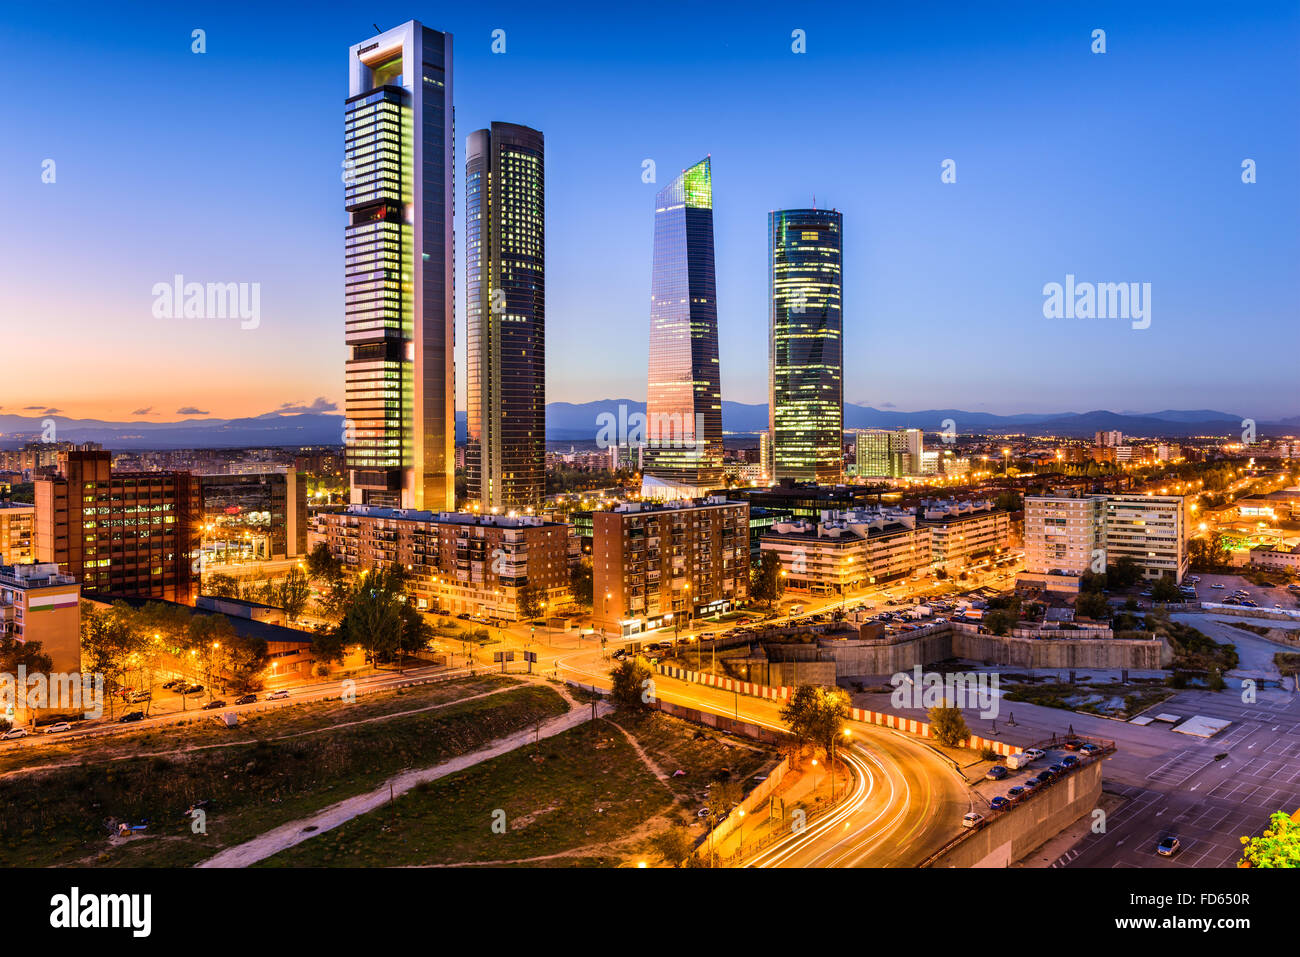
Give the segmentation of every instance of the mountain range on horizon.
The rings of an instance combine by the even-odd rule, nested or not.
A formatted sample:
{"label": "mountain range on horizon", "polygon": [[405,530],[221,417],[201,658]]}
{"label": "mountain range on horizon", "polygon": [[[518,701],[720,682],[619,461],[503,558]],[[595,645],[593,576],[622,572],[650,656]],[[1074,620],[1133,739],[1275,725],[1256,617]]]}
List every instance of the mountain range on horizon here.
{"label": "mountain range on horizon", "polygon": [[[62,416],[0,414],[0,448],[14,448],[40,437],[47,420],[53,419],[56,439],[77,442],[97,442],[112,450],[246,447],[251,446],[341,445],[344,418],[341,414],[313,412],[291,413],[269,412],[258,416],[230,419],[190,418],[169,422],[119,422]],[[912,427],[935,433],[943,431],[949,418],[958,433],[1052,435],[1087,439],[1099,430],[1118,430],[1130,436],[1180,438],[1201,435],[1234,435],[1242,432],[1244,416],[1213,410],[1166,410],[1148,413],[1121,413],[1104,410],[1083,412],[998,414],[951,409],[911,411],[885,410],[845,403],[844,429]],[[627,399],[605,399],[582,403],[555,402],[547,404],[547,439],[551,441],[594,441],[602,414],[624,419],[645,410],[645,402]],[[723,429],[730,434],[752,434],[767,428],[767,405],[723,401]],[[1300,414],[1276,420],[1256,422],[1256,435],[1263,437],[1300,433]],[[465,441],[465,412],[456,413],[457,441]]]}

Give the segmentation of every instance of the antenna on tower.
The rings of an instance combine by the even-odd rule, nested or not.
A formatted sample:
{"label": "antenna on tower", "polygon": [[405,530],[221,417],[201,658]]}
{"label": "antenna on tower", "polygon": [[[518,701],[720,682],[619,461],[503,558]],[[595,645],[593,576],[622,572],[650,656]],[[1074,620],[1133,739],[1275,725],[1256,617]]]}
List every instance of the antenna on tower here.
{"label": "antenna on tower", "polygon": [[376,34],[382,33],[383,31],[379,28],[377,24],[372,23],[373,28],[374,27]]}

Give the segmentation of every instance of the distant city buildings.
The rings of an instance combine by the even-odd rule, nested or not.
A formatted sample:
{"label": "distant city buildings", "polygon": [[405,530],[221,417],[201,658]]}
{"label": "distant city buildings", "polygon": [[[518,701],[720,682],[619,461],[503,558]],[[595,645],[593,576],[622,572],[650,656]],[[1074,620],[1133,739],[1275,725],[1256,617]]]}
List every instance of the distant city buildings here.
{"label": "distant city buildings", "polygon": [[451,510],[454,506],[454,128],[452,98],[452,37],[410,21],[349,48],[349,92],[345,108],[345,245],[346,411],[345,442],[353,503]]}
{"label": "distant city buildings", "polygon": [[[908,428],[895,430],[871,429],[859,431],[855,438],[855,458],[858,476],[896,478],[922,474],[927,462],[923,457],[923,442],[924,434],[922,430]],[[932,474],[938,473],[938,457],[936,453],[928,462]]]}
{"label": "distant city buildings", "polygon": [[708,157],[678,175],[656,198],[651,294],[651,319],[647,400],[647,444],[642,492],[646,498],[667,500],[698,497],[723,485],[721,404],[712,202],[711,161]]}
{"label": "distant city buildings", "polygon": [[692,617],[724,611],[749,594],[749,505],[719,495],[696,501],[682,500],[664,504],[631,503],[593,514],[593,615],[596,628],[605,634],[627,635],[674,624],[687,625]]}
{"label": "distant city buildings", "polygon": [[198,555],[199,493],[197,480],[188,472],[114,472],[108,451],[68,452],[57,476],[36,479],[34,547],[37,563],[56,564],[60,573],[80,581],[82,595],[155,598],[192,605],[199,588]]}
{"label": "distant city buildings", "polygon": [[466,165],[467,427],[466,468],[469,499],[486,512],[538,507],[545,493],[545,395],[544,140],[541,132],[516,124],[493,123],[490,128],[470,133]]}
{"label": "distant city buildings", "polygon": [[830,209],[789,209],[769,212],[769,429],[772,447],[772,481],[787,479],[833,484],[842,479],[843,401],[842,214]]}
{"label": "distant city buildings", "polygon": [[1107,447],[1113,447],[1122,445],[1124,441],[1124,436],[1122,432],[1117,430],[1111,431],[1096,431],[1094,438],[1094,444],[1098,446]]}

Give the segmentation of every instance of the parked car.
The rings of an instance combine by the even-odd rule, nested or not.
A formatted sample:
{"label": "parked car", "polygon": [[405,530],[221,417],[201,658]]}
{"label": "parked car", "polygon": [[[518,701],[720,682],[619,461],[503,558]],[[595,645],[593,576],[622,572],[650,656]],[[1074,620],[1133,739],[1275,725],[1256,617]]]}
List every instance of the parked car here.
{"label": "parked car", "polygon": [[200,693],[204,691],[204,686],[196,683],[197,684],[191,684],[185,687],[183,691],[183,695],[188,695]]}
{"label": "parked car", "polygon": [[1061,767],[1068,770],[1073,768],[1079,765],[1079,759],[1072,755],[1063,758],[1060,764]]}
{"label": "parked car", "polygon": [[202,706],[202,710],[214,710],[219,708],[226,707],[226,701],[218,699],[210,702]]}
{"label": "parked car", "polygon": [[139,690],[129,694],[129,701],[132,703],[138,703],[151,700],[152,696],[151,692],[147,690]]}
{"label": "parked car", "polygon": [[976,812],[969,812],[962,817],[962,826],[966,828],[973,828],[979,826],[984,820],[984,816]]}
{"label": "parked car", "polygon": [[281,689],[271,692],[266,695],[266,700],[280,700],[288,698],[290,695],[289,690]]}
{"label": "parked car", "polygon": [[28,736],[29,732],[24,728],[13,728],[0,735],[0,740],[10,740]]}
{"label": "parked car", "polygon": [[1010,807],[1011,803],[1009,799],[1003,796],[996,796],[991,799],[990,804],[992,810],[997,811],[1005,810],[1006,808]]}
{"label": "parked car", "polygon": [[1071,739],[1066,741],[1063,746],[1066,751],[1078,751],[1084,742],[1077,739]]}
{"label": "parked car", "polygon": [[1099,753],[1102,749],[1099,745],[1089,743],[1083,745],[1080,750],[1081,754],[1089,756]]}
{"label": "parked car", "polygon": [[243,705],[253,703],[257,701],[257,696],[255,693],[252,693],[241,696],[235,700],[235,705]]}
{"label": "parked car", "polygon": [[1040,749],[1034,748],[1028,748],[1023,752],[1032,760],[1040,759],[1046,756],[1046,752]]}
{"label": "parked car", "polygon": [[1026,789],[1022,786],[1014,786],[1008,790],[1007,797],[1013,802],[1020,800],[1026,792]]}
{"label": "parked car", "polygon": [[64,721],[66,722],[58,722],[49,726],[44,729],[44,733],[49,734],[71,731],[72,727],[71,723]]}
{"label": "parked car", "polygon": [[1027,793],[1032,791],[1039,787],[1042,783],[1037,777],[1027,779],[1022,786],[1023,792]]}
{"label": "parked car", "polygon": [[1000,765],[993,765],[986,773],[986,779],[993,780],[1000,780],[1006,777],[1008,773],[1008,769],[1004,766]]}
{"label": "parked car", "polygon": [[1179,839],[1173,836],[1164,836],[1158,843],[1156,849],[1157,854],[1167,857],[1173,856],[1181,847]]}
{"label": "parked car", "polygon": [[144,711],[136,710],[122,715],[118,720],[119,723],[128,723],[143,720],[145,717]]}
{"label": "parked car", "polygon": [[1221,590],[1225,589],[1226,586],[1220,583],[1215,583],[1210,586],[1214,589]]}

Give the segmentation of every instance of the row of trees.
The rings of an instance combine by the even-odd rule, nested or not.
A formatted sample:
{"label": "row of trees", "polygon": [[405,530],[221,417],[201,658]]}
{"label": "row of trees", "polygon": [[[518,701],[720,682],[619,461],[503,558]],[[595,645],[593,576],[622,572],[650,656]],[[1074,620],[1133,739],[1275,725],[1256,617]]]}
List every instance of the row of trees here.
{"label": "row of trees", "polygon": [[337,575],[328,577],[329,590],[323,604],[333,624],[317,627],[311,649],[321,663],[341,662],[349,646],[362,647],[368,659],[376,664],[397,661],[425,647],[434,636],[433,630],[423,614],[407,598],[408,575],[400,565],[394,564],[386,568],[364,571],[351,580],[343,576],[340,569]]}
{"label": "row of trees", "polygon": [[226,616],[192,611],[182,606],[151,602],[136,609],[121,600],[108,609],[101,609],[84,600],[81,606],[82,671],[103,675],[107,695],[129,688],[149,689],[163,670],[177,670],[190,675],[205,675],[210,694],[213,680],[240,692],[256,688],[267,662],[267,646],[265,640],[237,634]]}
{"label": "row of trees", "polygon": [[210,576],[205,585],[205,594],[221,597],[253,601],[283,609],[290,625],[300,619],[308,607],[311,597],[311,582],[307,573],[295,567],[290,569],[280,582],[265,578],[251,581],[219,573]]}

